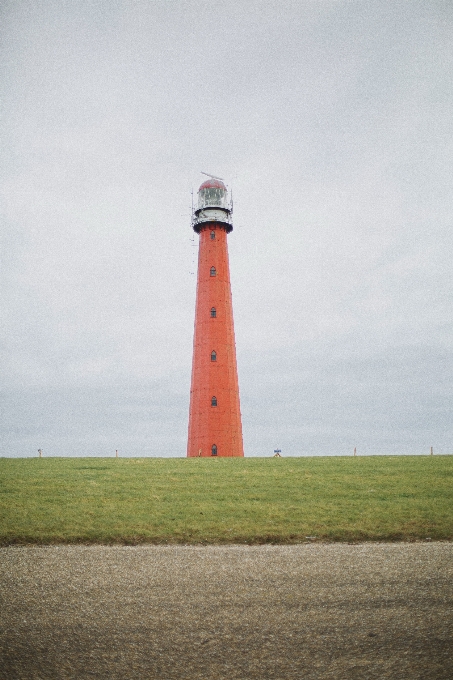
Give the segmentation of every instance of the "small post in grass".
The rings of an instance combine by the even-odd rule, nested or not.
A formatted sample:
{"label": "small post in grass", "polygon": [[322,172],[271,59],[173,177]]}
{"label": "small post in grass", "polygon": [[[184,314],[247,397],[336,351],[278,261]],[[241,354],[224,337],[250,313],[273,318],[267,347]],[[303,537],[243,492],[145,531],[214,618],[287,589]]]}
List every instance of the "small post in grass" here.
{"label": "small post in grass", "polygon": [[116,458],[118,458],[118,450],[116,450],[115,455]]}
{"label": "small post in grass", "polygon": [[354,454],[352,455],[356,456],[357,454],[356,447],[354,447]]}
{"label": "small post in grass", "polygon": [[431,445],[430,451],[430,455],[433,456],[433,448]]}
{"label": "small post in grass", "polygon": [[38,449],[39,458],[43,457],[42,456],[42,449]]}

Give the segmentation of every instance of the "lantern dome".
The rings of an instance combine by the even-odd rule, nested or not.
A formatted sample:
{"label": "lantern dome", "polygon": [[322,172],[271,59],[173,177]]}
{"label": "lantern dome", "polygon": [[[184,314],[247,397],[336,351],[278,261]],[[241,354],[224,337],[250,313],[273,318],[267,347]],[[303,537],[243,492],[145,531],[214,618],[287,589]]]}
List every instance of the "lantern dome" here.
{"label": "lantern dome", "polygon": [[224,189],[222,190],[226,191],[226,187],[224,183],[220,180],[213,178],[211,178],[203,183],[199,188],[199,191],[206,189],[213,188]]}

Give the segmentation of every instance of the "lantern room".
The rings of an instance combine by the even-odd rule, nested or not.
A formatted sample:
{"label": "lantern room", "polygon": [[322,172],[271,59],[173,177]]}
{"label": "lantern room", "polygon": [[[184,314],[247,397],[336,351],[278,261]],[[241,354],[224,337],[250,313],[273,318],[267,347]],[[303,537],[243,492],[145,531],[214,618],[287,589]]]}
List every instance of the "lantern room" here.
{"label": "lantern room", "polygon": [[208,207],[214,207],[227,208],[228,199],[226,187],[222,181],[216,179],[212,179],[205,182],[200,186],[198,194],[198,208],[201,209]]}
{"label": "lantern room", "polygon": [[223,182],[216,178],[211,178],[203,183],[200,187],[198,193],[198,207],[194,212],[192,220],[192,227],[198,234],[204,224],[211,223],[216,223],[223,228],[229,233],[232,229],[232,203],[229,198],[227,188]]}

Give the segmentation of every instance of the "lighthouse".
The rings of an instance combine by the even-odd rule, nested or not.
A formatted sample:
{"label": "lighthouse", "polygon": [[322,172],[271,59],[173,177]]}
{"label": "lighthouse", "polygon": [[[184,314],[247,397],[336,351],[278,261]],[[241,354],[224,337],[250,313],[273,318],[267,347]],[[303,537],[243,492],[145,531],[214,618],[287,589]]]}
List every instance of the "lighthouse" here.
{"label": "lighthouse", "polygon": [[244,455],[238,381],[227,241],[227,235],[233,230],[232,219],[232,204],[226,187],[222,180],[212,177],[200,186],[198,193],[198,207],[193,211],[192,222],[193,229],[199,236],[199,249],[190,404],[187,457],[239,457]]}

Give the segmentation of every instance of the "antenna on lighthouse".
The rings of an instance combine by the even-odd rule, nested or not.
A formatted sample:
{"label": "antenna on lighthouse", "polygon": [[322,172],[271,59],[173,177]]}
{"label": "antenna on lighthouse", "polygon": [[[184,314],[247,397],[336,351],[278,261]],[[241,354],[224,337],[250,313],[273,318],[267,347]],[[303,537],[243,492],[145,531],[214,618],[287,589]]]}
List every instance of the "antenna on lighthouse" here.
{"label": "antenna on lighthouse", "polygon": [[223,178],[218,177],[209,173],[208,173],[201,171],[200,170],[201,174],[205,175],[214,179],[219,179],[217,180],[223,181]]}

